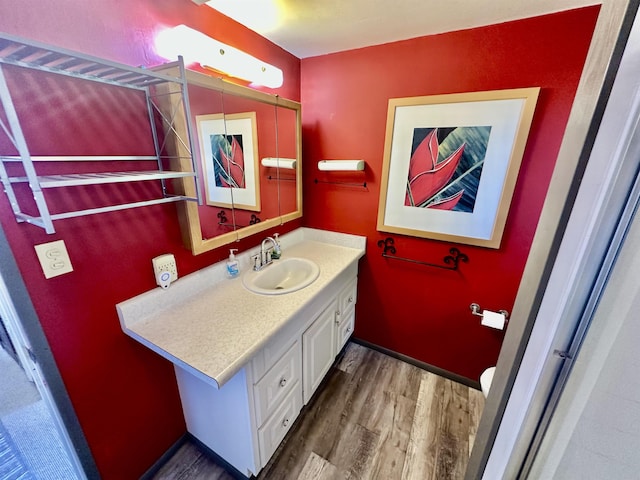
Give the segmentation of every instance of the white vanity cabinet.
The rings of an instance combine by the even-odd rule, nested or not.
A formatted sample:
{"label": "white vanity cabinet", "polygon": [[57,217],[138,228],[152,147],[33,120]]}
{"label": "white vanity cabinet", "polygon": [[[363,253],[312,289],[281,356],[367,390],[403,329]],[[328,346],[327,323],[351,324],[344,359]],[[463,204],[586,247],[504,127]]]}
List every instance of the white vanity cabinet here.
{"label": "white vanity cabinet", "polygon": [[[173,363],[188,432],[245,476],[257,475],[267,463],[295,421],[304,405],[310,400],[353,331],[357,296],[358,262],[366,252],[366,237],[303,227],[280,237],[285,257],[307,259],[319,267],[318,278],[307,287],[284,295],[259,295],[247,289],[239,278],[227,279],[223,262],[182,277],[167,289],[155,289],[119,303],[116,307],[123,332]],[[248,265],[257,248],[240,253],[237,258]]]}
{"label": "white vanity cabinet", "polygon": [[176,374],[188,431],[239,471],[247,476],[256,475],[267,463],[298,416],[302,407],[309,401],[329,370],[339,352],[353,331],[357,284],[356,269],[349,269],[315,298],[310,306],[282,327],[245,366],[220,388],[187,370],[176,366]]}

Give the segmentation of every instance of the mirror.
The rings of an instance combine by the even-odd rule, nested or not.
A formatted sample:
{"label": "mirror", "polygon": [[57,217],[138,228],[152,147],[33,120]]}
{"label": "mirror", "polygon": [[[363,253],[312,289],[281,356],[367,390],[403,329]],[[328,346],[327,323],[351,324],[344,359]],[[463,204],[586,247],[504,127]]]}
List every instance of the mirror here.
{"label": "mirror", "polygon": [[[181,202],[178,207],[184,243],[196,254],[205,252],[279,225],[302,216],[302,188],[300,162],[301,154],[301,115],[299,103],[233,84],[188,69],[185,73],[188,85],[189,108],[184,110],[190,117],[193,154],[198,170],[198,185],[203,201],[201,206],[191,202]],[[172,169],[191,171],[191,164],[184,144],[165,145],[173,159]],[[296,160],[294,169],[263,165],[262,158]],[[196,193],[190,177],[173,186],[176,191]],[[179,138],[188,138],[184,117],[175,123]],[[178,66],[157,69],[163,73],[179,76]],[[177,115],[184,115],[180,108]]]}

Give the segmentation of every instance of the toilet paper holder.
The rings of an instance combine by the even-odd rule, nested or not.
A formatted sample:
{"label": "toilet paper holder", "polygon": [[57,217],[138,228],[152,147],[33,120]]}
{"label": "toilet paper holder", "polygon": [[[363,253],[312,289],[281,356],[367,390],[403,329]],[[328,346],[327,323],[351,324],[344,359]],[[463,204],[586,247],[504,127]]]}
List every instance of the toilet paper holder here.
{"label": "toilet paper holder", "polygon": [[[471,313],[474,315],[478,316],[483,317],[482,310],[479,304],[473,302],[470,306]],[[499,313],[505,316],[505,322],[509,317],[509,312],[506,310],[498,310],[498,314]]]}

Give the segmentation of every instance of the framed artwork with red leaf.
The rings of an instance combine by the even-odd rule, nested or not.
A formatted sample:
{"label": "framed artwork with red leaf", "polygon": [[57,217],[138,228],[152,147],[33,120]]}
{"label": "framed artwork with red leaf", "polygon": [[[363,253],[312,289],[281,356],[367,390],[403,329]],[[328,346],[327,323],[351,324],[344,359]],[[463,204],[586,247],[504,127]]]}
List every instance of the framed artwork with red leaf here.
{"label": "framed artwork with red leaf", "polygon": [[508,212],[540,88],[528,88],[393,99],[389,100],[377,229],[381,231],[494,248],[499,248]]}
{"label": "framed artwork with red leaf", "polygon": [[219,114],[197,115],[196,119],[205,189],[206,205],[261,211],[259,184],[258,146],[255,111],[233,114]]}

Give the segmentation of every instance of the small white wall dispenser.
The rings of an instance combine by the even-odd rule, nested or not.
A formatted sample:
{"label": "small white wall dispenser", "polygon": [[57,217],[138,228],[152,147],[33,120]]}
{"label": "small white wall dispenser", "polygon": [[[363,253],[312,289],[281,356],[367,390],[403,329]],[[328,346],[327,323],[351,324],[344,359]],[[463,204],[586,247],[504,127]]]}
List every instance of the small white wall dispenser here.
{"label": "small white wall dispenser", "polygon": [[266,167],[269,167],[285,169],[296,169],[296,159],[280,158],[266,157],[261,159],[261,164]]}
{"label": "small white wall dispenser", "polygon": [[365,168],[365,162],[362,160],[322,160],[318,162],[318,169],[321,171],[363,171]]}

